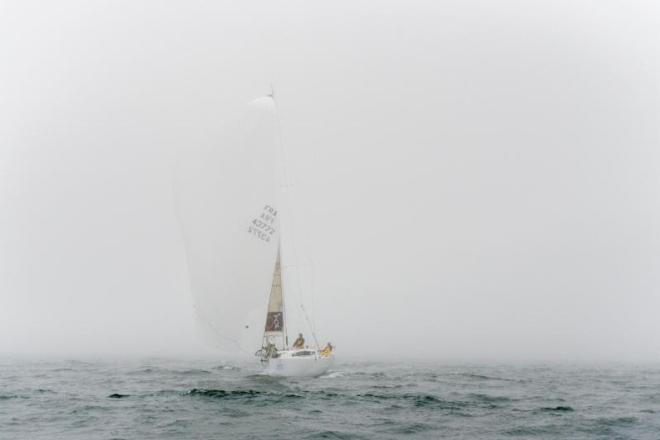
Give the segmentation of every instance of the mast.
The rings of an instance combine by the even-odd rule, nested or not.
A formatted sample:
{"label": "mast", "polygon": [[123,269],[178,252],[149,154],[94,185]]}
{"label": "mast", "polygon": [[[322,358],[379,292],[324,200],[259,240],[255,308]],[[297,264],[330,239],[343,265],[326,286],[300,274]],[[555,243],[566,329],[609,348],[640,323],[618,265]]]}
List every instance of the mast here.
{"label": "mast", "polygon": [[[284,290],[284,286],[283,279],[280,272],[280,280],[282,291],[281,303],[282,305],[283,332],[283,347],[285,350],[289,350],[288,336],[287,325],[286,312],[286,308]],[[280,254],[281,238],[278,244],[278,263],[280,260]],[[280,264],[280,270],[281,272],[281,262]]]}
{"label": "mast", "polygon": [[[300,307],[312,337],[317,350],[320,349],[316,335],[314,326],[312,325],[302,300],[303,287],[302,278],[298,263],[298,254],[295,242],[293,230],[295,226],[290,190],[293,184],[289,182],[289,175],[287,167],[287,152],[283,139],[281,126],[273,84],[270,83],[271,90],[268,96],[273,100],[277,130],[282,157],[281,156],[282,168],[282,181],[280,185],[281,189],[284,194],[283,203],[286,204],[285,210],[290,219],[291,230],[290,235],[290,246],[293,252],[294,265],[286,265],[289,267],[295,267],[298,287]],[[286,347],[288,348],[288,337],[285,332]],[[280,225],[280,238],[282,235],[283,225]],[[278,259],[279,257],[279,247],[278,249]]]}

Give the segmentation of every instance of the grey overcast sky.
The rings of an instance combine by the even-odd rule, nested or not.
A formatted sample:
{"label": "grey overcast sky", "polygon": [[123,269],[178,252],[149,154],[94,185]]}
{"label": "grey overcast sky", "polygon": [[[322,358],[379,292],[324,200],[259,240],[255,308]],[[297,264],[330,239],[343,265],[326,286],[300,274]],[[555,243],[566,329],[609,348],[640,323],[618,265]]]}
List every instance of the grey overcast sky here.
{"label": "grey overcast sky", "polygon": [[314,262],[317,327],[322,339],[335,341],[340,356],[396,356],[457,360],[660,361],[660,7],[653,1],[332,1],[81,1],[27,1],[0,2],[0,354],[44,356],[211,355],[195,330],[181,236],[174,212],[172,177],[178,152],[197,146],[226,147],[221,140],[248,103],[276,85],[283,135],[296,184],[295,199],[301,252]]}

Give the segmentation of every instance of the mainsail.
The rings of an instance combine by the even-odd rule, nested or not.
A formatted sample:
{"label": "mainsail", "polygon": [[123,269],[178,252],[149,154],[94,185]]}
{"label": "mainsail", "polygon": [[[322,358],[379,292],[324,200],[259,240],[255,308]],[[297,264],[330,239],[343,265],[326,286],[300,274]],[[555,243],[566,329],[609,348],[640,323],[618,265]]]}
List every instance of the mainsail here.
{"label": "mainsail", "polygon": [[279,249],[275,265],[272,282],[266,317],[264,332],[264,337],[263,346],[272,343],[283,349],[286,345],[286,332],[284,310],[284,305],[282,287],[282,281],[280,257]]}
{"label": "mainsail", "polygon": [[273,283],[273,267],[278,255],[279,237],[279,220],[277,214],[280,184],[278,153],[279,132],[272,98],[265,97],[253,101],[242,125],[221,145],[185,149],[179,158],[175,187],[178,214],[183,234],[190,279],[190,288],[195,310],[207,341],[228,354],[242,353],[252,355],[262,342],[269,289]]}

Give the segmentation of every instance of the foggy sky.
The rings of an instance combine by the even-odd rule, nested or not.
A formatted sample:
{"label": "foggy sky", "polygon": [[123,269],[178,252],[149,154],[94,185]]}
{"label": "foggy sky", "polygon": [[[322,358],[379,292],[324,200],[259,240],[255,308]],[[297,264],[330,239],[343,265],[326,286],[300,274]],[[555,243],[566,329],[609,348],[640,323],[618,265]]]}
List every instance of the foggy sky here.
{"label": "foggy sky", "polygon": [[650,1],[433,2],[242,2],[2,2],[0,12],[0,355],[66,356],[211,355],[195,330],[181,235],[174,211],[172,177],[178,153],[192,147],[221,147],[225,133],[249,101],[268,92],[275,83],[283,135],[296,184],[294,193],[300,249],[314,267],[316,325],[320,338],[337,344],[339,357],[396,356],[450,360],[660,360],[660,9]]}

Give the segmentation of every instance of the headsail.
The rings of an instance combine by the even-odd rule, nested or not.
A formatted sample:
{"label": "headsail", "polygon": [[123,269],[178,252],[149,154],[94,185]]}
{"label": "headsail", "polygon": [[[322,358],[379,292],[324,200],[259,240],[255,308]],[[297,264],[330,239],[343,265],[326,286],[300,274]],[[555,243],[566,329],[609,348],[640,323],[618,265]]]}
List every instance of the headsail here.
{"label": "headsail", "polygon": [[273,265],[277,258],[279,239],[279,221],[276,214],[279,198],[278,130],[273,99],[266,97],[253,101],[241,126],[223,144],[202,148],[185,149],[179,158],[175,187],[178,214],[183,234],[190,278],[190,288],[199,323],[209,343],[229,354],[241,353],[252,355],[261,344],[269,289],[272,285]]}

